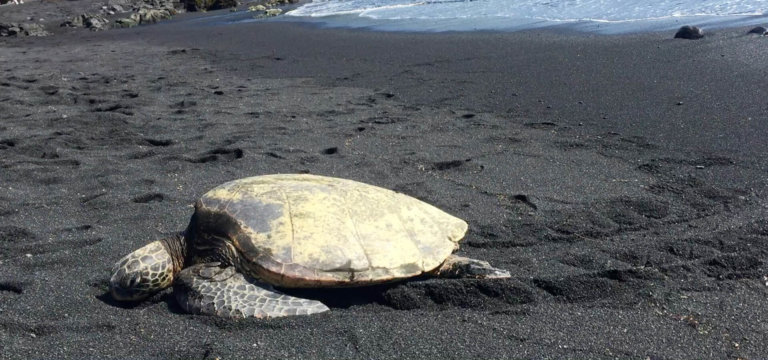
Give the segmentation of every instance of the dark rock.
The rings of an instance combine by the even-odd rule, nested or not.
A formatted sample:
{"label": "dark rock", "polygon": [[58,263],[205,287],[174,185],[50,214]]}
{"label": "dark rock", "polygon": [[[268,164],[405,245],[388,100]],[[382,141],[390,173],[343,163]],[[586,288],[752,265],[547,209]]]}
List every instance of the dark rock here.
{"label": "dark rock", "polygon": [[17,23],[7,23],[3,24],[0,24],[0,36],[15,36],[20,34],[22,30],[21,29]]}
{"label": "dark rock", "polygon": [[123,28],[136,26],[142,24],[151,24],[162,20],[169,19],[178,13],[178,10],[175,8],[172,0],[145,0],[136,7],[134,7],[133,12],[129,17],[116,20],[115,23],[116,27],[120,27]]}
{"label": "dark rock", "polygon": [[107,19],[102,16],[98,15],[87,17],[83,19],[83,23],[84,27],[90,29],[94,31],[104,30],[108,28],[110,23]]}
{"label": "dark rock", "polygon": [[29,23],[17,24],[19,23],[7,23],[3,24],[0,24],[0,37],[13,36],[46,36],[51,35],[41,24]]}
{"label": "dark rock", "polygon": [[115,20],[115,26],[119,28],[128,28],[133,27],[139,25],[139,22],[132,17],[134,16],[132,16],[128,18],[124,18]]}
{"label": "dark rock", "polygon": [[139,24],[144,24],[155,23],[161,20],[169,19],[176,14],[175,9],[161,8],[159,9],[142,9],[137,13],[139,17]]}
{"label": "dark rock", "polygon": [[273,6],[285,5],[297,3],[300,0],[269,0],[265,3],[268,5]]}
{"label": "dark rock", "polygon": [[43,25],[34,23],[26,23],[21,25],[24,34],[28,36],[48,36],[52,34],[46,31]]}
{"label": "dark rock", "polygon": [[768,29],[766,29],[766,27],[761,26],[757,26],[750,30],[748,33],[751,34],[763,35],[764,36],[768,35]]}
{"label": "dark rock", "polygon": [[175,9],[179,1],[173,0],[145,0],[138,6],[141,8],[164,9]]}
{"label": "dark rock", "polygon": [[128,10],[124,9],[121,5],[117,4],[113,4],[111,5],[105,5],[101,7],[101,13],[105,15],[114,15],[119,13],[123,13],[131,10]]}
{"label": "dark rock", "polygon": [[[132,27],[142,24],[148,24],[155,23],[161,20],[169,19],[179,11],[174,7],[174,0],[144,0],[137,2],[131,10],[132,12],[128,17],[115,20],[114,26],[120,28]],[[87,14],[83,14],[61,24],[61,26],[72,27],[81,27],[88,28],[92,30],[103,30],[110,27],[110,22],[101,14],[95,15]],[[111,15],[113,14],[126,12],[126,9],[119,5],[102,6],[102,13]]]}
{"label": "dark rock", "polygon": [[239,4],[237,0],[182,0],[182,3],[187,11],[202,11],[215,10],[235,7]]}
{"label": "dark rock", "polygon": [[686,25],[681,27],[677,32],[673,38],[692,39],[700,39],[704,37],[703,31],[699,27]]}
{"label": "dark rock", "polygon": [[83,27],[83,17],[86,14],[82,14],[84,15],[77,16],[60,24],[60,27]]}
{"label": "dark rock", "polygon": [[259,18],[272,17],[280,15],[284,12],[282,9],[276,7],[297,3],[300,0],[268,0],[262,3],[264,4],[253,5],[248,8],[248,11],[257,13],[253,18]]}
{"label": "dark rock", "polygon": [[105,30],[109,28],[110,23],[103,15],[98,15],[82,14],[71,19],[61,24],[60,26],[65,27],[82,27],[90,29],[93,31]]}

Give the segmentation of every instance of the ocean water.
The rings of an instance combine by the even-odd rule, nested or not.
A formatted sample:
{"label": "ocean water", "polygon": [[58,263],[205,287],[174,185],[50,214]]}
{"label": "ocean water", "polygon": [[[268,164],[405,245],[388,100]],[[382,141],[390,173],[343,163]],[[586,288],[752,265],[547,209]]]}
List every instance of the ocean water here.
{"label": "ocean water", "polygon": [[328,26],[351,27],[362,27],[383,30],[428,31],[505,30],[517,30],[557,26],[604,33],[615,33],[666,30],[689,24],[713,28],[759,24],[768,25],[768,0],[314,0],[287,13],[288,17],[321,23]]}

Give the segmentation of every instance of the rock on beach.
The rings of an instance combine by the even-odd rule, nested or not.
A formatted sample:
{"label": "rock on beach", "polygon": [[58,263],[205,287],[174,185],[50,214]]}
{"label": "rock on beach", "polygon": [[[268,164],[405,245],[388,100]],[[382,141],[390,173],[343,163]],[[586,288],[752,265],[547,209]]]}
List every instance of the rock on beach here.
{"label": "rock on beach", "polygon": [[695,26],[685,25],[680,28],[675,35],[674,38],[690,39],[691,40],[700,39],[704,37],[704,33],[700,28]]}

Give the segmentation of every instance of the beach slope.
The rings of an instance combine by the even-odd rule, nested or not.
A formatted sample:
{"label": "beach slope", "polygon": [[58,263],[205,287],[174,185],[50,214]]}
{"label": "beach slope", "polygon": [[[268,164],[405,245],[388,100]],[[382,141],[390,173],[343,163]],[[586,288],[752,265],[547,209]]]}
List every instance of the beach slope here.
{"label": "beach slope", "polygon": [[[555,30],[513,33],[386,33],[320,28],[281,22],[226,24],[211,20],[220,12],[192,21],[182,17],[162,24],[102,32],[74,31],[43,38],[0,38],[0,358],[118,359],[363,358],[701,359],[758,358],[768,354],[766,264],[768,249],[766,136],[768,132],[765,37],[746,36],[746,29],[723,30],[696,41],[675,40],[667,33],[601,36]],[[324,301],[332,310],[321,315],[263,320],[231,320],[184,314],[168,290],[138,304],[114,303],[107,291],[111,267],[123,254],[187,226],[194,200],[214,186],[237,178],[270,173],[307,173],[348,178],[388,188],[422,199],[466,220],[471,226],[458,254],[486,260],[513,273],[512,279],[490,281],[425,279],[377,287],[297,293]]]}

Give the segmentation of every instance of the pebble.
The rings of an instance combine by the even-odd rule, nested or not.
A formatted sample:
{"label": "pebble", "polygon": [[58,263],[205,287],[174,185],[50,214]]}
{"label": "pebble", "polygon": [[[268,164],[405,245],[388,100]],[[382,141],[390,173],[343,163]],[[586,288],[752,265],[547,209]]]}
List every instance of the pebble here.
{"label": "pebble", "polygon": [[765,29],[767,28],[762,26],[758,26],[753,28],[747,33],[752,34],[762,35],[764,36],[768,35],[768,29]]}
{"label": "pebble", "polygon": [[699,28],[695,26],[685,25],[680,28],[675,35],[674,38],[679,38],[695,40],[696,39],[700,39],[704,37],[703,31]]}

